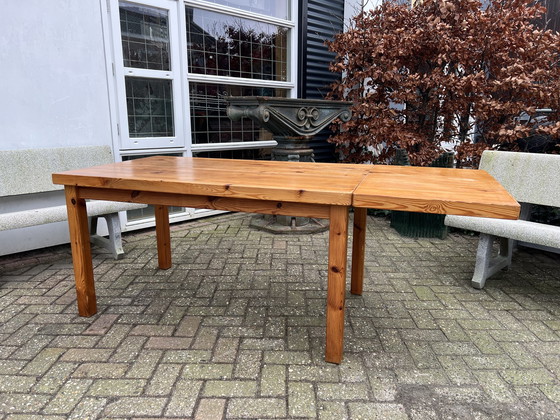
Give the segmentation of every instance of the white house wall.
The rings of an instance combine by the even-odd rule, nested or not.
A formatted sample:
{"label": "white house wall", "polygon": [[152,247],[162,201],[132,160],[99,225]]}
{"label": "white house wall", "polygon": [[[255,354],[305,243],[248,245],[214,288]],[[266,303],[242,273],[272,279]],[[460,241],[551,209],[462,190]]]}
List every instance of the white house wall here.
{"label": "white house wall", "polygon": [[[27,0],[23,1],[3,1],[0,16],[0,84],[2,88],[0,98],[0,148],[4,150],[71,146],[112,144],[101,14],[99,0]],[[65,222],[35,227],[0,232],[0,255],[64,243],[68,243],[68,230]],[[0,212],[14,211],[23,207],[33,207],[39,199],[44,207],[56,198],[41,195],[0,199]]]}
{"label": "white house wall", "polygon": [[0,120],[2,149],[20,149],[63,146],[111,144],[110,115],[108,107],[107,80],[99,0],[25,0],[25,1],[3,1],[0,17],[0,54],[2,87]]}

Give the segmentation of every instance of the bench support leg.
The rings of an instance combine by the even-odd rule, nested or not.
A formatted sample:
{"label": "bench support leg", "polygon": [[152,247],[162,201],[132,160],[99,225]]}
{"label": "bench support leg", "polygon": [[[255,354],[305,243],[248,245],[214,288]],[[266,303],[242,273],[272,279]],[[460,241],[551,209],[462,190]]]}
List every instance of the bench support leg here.
{"label": "bench support leg", "polygon": [[81,316],[88,317],[94,315],[97,311],[91,251],[89,236],[88,221],[85,199],[79,198],[78,188],[73,186],[65,186],[65,190],[68,218],[72,255],[77,296],[78,311]]}
{"label": "bench support leg", "polygon": [[[497,237],[484,233],[480,233],[479,243],[477,252],[475,268],[471,284],[473,288],[481,289],[484,287],[486,280],[500,270],[508,268],[511,265],[513,241],[507,238]],[[493,256],[493,243],[494,239],[499,239],[500,243],[500,249],[498,256]]]}
{"label": "bench support leg", "polygon": [[98,217],[96,216],[91,218],[90,237],[91,242],[96,245],[107,249],[112,253],[115,260],[121,259],[124,255],[124,252],[122,244],[121,227],[120,221],[118,213],[113,213],[101,216],[106,220],[109,234],[109,238],[103,237],[97,234],[97,229]]}

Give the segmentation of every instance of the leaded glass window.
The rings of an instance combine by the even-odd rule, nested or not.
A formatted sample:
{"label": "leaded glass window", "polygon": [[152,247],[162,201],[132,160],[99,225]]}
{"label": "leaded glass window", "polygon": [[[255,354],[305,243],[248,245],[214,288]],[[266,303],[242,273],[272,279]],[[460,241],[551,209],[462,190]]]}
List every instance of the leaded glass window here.
{"label": "leaded glass window", "polygon": [[187,23],[187,48],[189,68],[189,72],[210,75],[281,81],[287,81],[287,39],[288,29],[281,26],[195,8],[186,7]]}
{"label": "leaded glass window", "polygon": [[239,121],[231,121],[226,114],[226,96],[271,96],[286,97],[287,90],[271,88],[260,88],[248,86],[226,85],[222,84],[190,83],[191,132],[193,144],[218,143],[241,142],[248,142],[258,140],[269,140],[273,138],[269,132],[262,129],[250,119],[244,118]]}

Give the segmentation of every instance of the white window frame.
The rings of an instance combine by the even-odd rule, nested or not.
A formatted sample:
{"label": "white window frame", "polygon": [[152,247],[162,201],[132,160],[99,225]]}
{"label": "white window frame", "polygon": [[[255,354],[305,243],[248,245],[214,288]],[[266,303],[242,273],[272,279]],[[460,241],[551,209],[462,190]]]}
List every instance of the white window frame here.
{"label": "white window frame", "polygon": [[[122,43],[122,37],[120,25],[119,0],[110,0],[110,18],[113,37],[113,65],[117,95],[119,147],[121,151],[148,151],[156,149],[164,149],[169,152],[185,150],[186,143],[185,139],[189,131],[190,119],[184,118],[188,96],[188,92],[185,88],[186,78],[186,67],[181,53],[186,46],[184,39],[180,35],[181,29],[182,2],[175,0],[147,0],[139,1],[121,0],[127,3],[156,8],[168,11],[168,23],[170,50],[170,71],[133,68],[124,66]],[[172,86],[174,136],[168,137],[130,137],[126,97],[126,77],[133,77],[150,78],[160,80],[171,80]]]}

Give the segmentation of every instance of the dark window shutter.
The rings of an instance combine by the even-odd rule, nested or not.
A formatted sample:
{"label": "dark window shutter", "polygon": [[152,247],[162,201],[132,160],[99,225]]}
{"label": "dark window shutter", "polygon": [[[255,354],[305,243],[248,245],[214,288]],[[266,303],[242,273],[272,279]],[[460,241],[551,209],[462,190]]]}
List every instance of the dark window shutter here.
{"label": "dark window shutter", "polygon": [[[335,54],[328,51],[325,41],[333,39],[334,35],[343,31],[344,9],[344,0],[300,0],[299,18],[300,22],[299,37],[300,43],[298,75],[299,79],[298,90],[298,97],[310,99],[323,99],[330,90],[330,84],[339,78],[339,74],[330,72],[328,66],[334,60]],[[330,161],[334,160],[333,146],[325,140],[332,134],[331,129],[327,129],[317,135],[311,145],[313,147],[316,161]]]}

